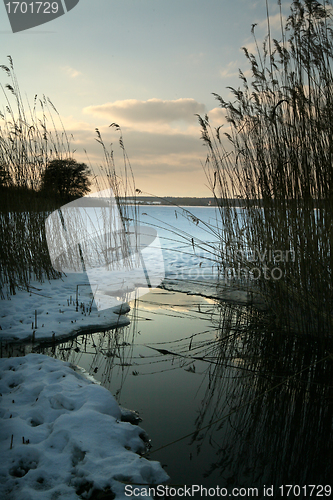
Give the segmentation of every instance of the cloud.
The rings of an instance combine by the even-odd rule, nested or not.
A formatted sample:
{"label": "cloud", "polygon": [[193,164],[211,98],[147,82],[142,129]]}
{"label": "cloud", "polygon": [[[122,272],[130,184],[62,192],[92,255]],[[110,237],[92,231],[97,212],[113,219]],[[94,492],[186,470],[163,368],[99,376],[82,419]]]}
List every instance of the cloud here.
{"label": "cloud", "polygon": [[162,125],[171,124],[177,122],[183,122],[186,124],[191,124],[197,120],[195,114],[205,114],[205,106],[193,99],[189,98],[182,98],[175,100],[163,100],[154,98],[145,101],[130,99],[102,104],[102,105],[89,106],[83,109],[83,113],[103,117],[111,121],[117,121],[121,125],[133,126],[139,124],[155,124]]}
{"label": "cloud", "polygon": [[236,61],[229,62],[225,69],[221,70],[220,71],[220,76],[223,78],[229,78],[234,77],[239,75],[238,67],[239,69],[239,64],[237,61]]}
{"label": "cloud", "polygon": [[[275,36],[281,34],[281,20],[280,13],[277,13],[273,15],[269,15],[269,21],[270,29],[274,37]],[[266,18],[259,22],[258,23],[257,29],[261,29],[265,32],[267,32],[268,28],[267,18]],[[286,16],[282,14],[282,26],[285,26],[286,20],[287,20]]]}
{"label": "cloud", "polygon": [[215,127],[219,126],[224,125],[227,123],[226,116],[226,110],[218,107],[209,111],[208,115],[211,126]]}
{"label": "cloud", "polygon": [[[122,127],[123,142],[133,170],[136,186],[146,192],[165,195],[211,196],[205,185],[205,176],[202,168],[207,152],[201,139],[200,127],[195,117],[193,123],[187,123],[183,129],[178,121],[172,130],[170,126],[151,122],[147,123],[147,128],[140,126],[126,126]],[[69,137],[73,134],[71,142],[71,149],[75,149],[74,157],[78,161],[86,163],[90,166],[95,174],[100,175],[98,167],[105,164],[103,148],[96,140],[95,126],[87,122],[78,120],[71,116],[66,116],[61,118]],[[112,149],[117,172],[121,174],[123,167],[123,152],[119,146],[120,133],[113,128],[109,128],[109,124],[97,124],[108,152]],[[211,111],[214,118],[220,124],[220,110],[217,108]]]}
{"label": "cloud", "polygon": [[61,68],[63,72],[64,72],[71,78],[75,78],[83,73],[69,66],[66,66]]}
{"label": "cloud", "polygon": [[225,69],[221,70],[220,71],[220,76],[223,78],[233,78],[238,77],[239,79],[239,69],[241,69],[245,77],[247,78],[251,77],[251,71],[247,69],[246,70],[242,69],[244,68],[244,61],[246,65],[247,64],[245,60],[245,59],[241,64],[239,61],[234,61],[229,63]]}

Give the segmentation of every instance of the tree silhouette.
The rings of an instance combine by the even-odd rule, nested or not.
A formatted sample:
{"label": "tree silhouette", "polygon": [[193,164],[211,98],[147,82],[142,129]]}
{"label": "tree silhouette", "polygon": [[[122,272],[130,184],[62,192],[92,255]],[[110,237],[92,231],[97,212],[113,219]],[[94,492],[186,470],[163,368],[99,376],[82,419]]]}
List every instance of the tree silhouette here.
{"label": "tree silhouette", "polygon": [[42,190],[50,193],[63,200],[69,200],[83,196],[89,192],[91,183],[89,177],[91,173],[87,165],[83,163],[79,163],[74,159],[55,159],[48,164],[42,176]]}

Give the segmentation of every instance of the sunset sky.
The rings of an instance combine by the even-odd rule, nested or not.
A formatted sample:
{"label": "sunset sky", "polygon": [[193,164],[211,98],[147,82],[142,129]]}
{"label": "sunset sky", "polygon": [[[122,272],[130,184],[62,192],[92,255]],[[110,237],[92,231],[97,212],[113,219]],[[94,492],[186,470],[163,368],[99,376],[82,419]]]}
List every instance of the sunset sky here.
{"label": "sunset sky", "polygon": [[[94,166],[102,162],[102,150],[95,140],[95,127],[99,128],[106,143],[113,143],[117,162],[121,162],[117,145],[117,134],[108,127],[114,121],[121,126],[125,145],[134,173],[137,189],[160,196],[210,196],[202,166],[206,156],[196,115],[208,113],[214,126],[223,123],[223,114],[211,92],[219,93],[225,99],[232,98],[228,86],[238,86],[238,67],[246,74],[248,64],[240,47],[245,46],[255,51],[250,25],[257,22],[256,35],[261,41],[266,31],[266,0],[80,0],[77,6],[61,17],[38,27],[18,33],[12,34],[4,3],[0,4],[0,64],[8,64],[7,56],[12,55],[22,94],[32,103],[35,94],[48,96],[59,111],[67,132],[74,135],[73,147],[76,159],[85,161],[84,148]],[[275,0],[269,0],[272,29],[280,27],[279,8]],[[282,0],[283,12],[288,15],[291,1]],[[0,82],[4,85],[9,82],[5,72],[0,72]],[[0,109],[6,105],[3,96],[0,100]]]}

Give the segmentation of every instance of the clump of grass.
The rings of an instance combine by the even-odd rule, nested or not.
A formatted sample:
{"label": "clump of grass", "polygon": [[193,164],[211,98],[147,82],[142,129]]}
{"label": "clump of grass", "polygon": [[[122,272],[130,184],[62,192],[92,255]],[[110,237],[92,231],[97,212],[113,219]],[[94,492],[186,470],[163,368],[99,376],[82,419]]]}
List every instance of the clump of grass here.
{"label": "clump of grass", "polygon": [[[58,112],[50,99],[45,97],[39,99],[35,96],[32,107],[24,104],[14,69],[12,58],[9,55],[9,66],[1,65],[0,67],[6,74],[10,82],[4,86],[0,84],[6,103],[5,108],[0,114],[1,121],[0,130],[0,161],[2,176],[5,180],[5,187],[25,188],[37,191],[40,187],[41,177],[46,165],[51,159],[60,157],[65,158],[71,156],[70,143]],[[61,126],[61,131],[57,130],[52,113],[56,114]]]}
{"label": "clump of grass", "polygon": [[[49,257],[43,227],[47,211],[50,210],[50,204],[39,191],[43,173],[48,162],[55,158],[68,158],[71,154],[69,141],[56,109],[50,100],[44,96],[40,100],[35,96],[32,107],[24,104],[14,69],[12,58],[9,56],[9,66],[0,65],[10,82],[1,87],[5,101],[5,106],[0,112],[0,233],[1,237],[0,258],[1,266],[0,279],[1,297],[5,294],[15,294],[17,287],[29,288],[29,284],[32,279],[42,280],[59,277],[59,273],[53,269]],[[56,128],[54,114],[60,122],[60,131]]]}
{"label": "clump of grass", "polygon": [[[321,4],[315,0],[292,1],[291,12],[283,28],[280,0],[281,33],[279,40],[272,38],[268,18],[268,33],[262,49],[255,56],[243,48],[252,74],[250,83],[240,70],[241,88],[231,89],[235,101],[225,101],[220,95],[214,94],[222,108],[226,110],[226,119],[230,129],[225,135],[230,146],[225,145],[220,127],[212,130],[208,116],[199,117],[203,139],[208,148],[208,155],[205,167],[212,191],[218,204],[225,238],[234,250],[228,253],[235,265],[241,261],[247,266],[246,252],[257,252],[263,259],[255,264],[261,271],[257,284],[282,327],[320,335],[331,334],[333,328],[332,311],[333,175],[333,76],[332,72],[333,42],[331,3]],[[295,258],[278,262],[268,256],[277,251],[292,254]],[[282,279],[265,279],[265,267],[270,273],[277,265],[282,271]],[[244,209],[236,209],[234,201],[241,198]],[[253,25],[252,32],[257,44]]]}
{"label": "clump of grass", "polygon": [[[43,191],[43,175],[47,166],[54,160],[72,163],[73,154],[68,136],[63,126],[59,113],[50,100],[44,96],[41,100],[35,96],[32,107],[23,102],[12,59],[9,56],[9,66],[0,65],[11,83],[1,86],[6,104],[0,115],[0,236],[2,244],[0,246],[0,298],[16,293],[17,288],[29,289],[30,280],[42,280],[60,277],[61,273],[55,270],[51,263],[45,235],[45,221],[51,211],[59,207],[62,203],[54,193]],[[104,144],[100,132],[96,129],[98,141],[103,148],[105,161],[100,170],[91,169],[97,173],[92,179],[97,189],[112,189],[125,227],[130,220],[136,220],[136,212],[135,205],[130,207],[122,201],[129,192],[135,197],[134,180],[121,135],[119,142],[123,154],[124,166],[122,172],[117,172],[112,152]],[[122,231],[122,251],[128,252],[128,244],[126,231]],[[120,130],[119,125],[111,124]],[[60,124],[57,129],[56,122]]]}

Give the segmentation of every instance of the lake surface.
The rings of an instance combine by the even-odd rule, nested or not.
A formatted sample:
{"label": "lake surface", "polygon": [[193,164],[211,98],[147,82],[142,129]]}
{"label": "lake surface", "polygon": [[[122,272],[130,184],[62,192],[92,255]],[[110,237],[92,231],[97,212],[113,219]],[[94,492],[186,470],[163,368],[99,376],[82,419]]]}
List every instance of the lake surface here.
{"label": "lake surface", "polygon": [[[132,305],[131,325],[120,330],[81,336],[76,339],[53,346],[34,349],[38,351],[81,366],[108,388],[123,407],[138,411],[143,421],[139,424],[149,433],[152,444],[150,458],[161,462],[170,476],[171,485],[201,485],[208,488],[224,488],[229,492],[238,487],[249,499],[248,488],[257,488],[257,498],[265,498],[264,489],[273,485],[275,499],[280,497],[279,485],[290,484],[302,486],[316,484],[327,485],[331,482],[332,458],[332,360],[326,356],[332,346],[318,344],[312,339],[300,339],[290,338],[273,331],[270,324],[258,312],[234,305],[219,304],[210,299],[156,289]],[[290,498],[308,498],[304,489]]]}
{"label": "lake surface", "polygon": [[[333,393],[332,389],[333,361],[329,354],[333,352],[332,340],[319,341],[310,337],[291,337],[275,330],[271,319],[255,308],[218,302],[212,299],[157,288],[131,304],[131,325],[116,331],[80,336],[75,339],[52,346],[25,346],[27,352],[32,349],[77,364],[85,369],[111,391],[121,406],[138,411],[142,420],[141,425],[149,434],[152,444],[150,459],[161,461],[170,477],[170,485],[201,485],[208,488],[226,488],[228,497],[234,488],[239,488],[238,495],[247,498],[281,497],[281,485],[299,485],[287,495],[291,498],[310,498],[306,485],[330,485],[333,467]],[[210,244],[217,241],[215,209],[210,207],[190,208],[193,218],[172,207],[146,207],[140,207],[142,223],[145,217],[158,229],[164,252],[167,278],[186,280],[195,287],[196,281],[208,279],[204,272],[213,274]],[[328,496],[328,490],[316,487],[311,496]],[[203,242],[202,249],[193,250],[192,237]],[[205,221],[212,230],[200,222],[196,223],[195,216]]]}

